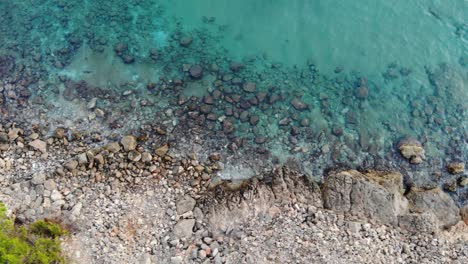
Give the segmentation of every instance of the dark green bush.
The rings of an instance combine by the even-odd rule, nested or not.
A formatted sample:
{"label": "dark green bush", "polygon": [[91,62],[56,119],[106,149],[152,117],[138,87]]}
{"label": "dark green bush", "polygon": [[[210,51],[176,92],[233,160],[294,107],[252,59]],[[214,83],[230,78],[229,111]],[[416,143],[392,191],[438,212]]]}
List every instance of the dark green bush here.
{"label": "dark green bush", "polygon": [[0,203],[0,263],[11,264],[17,264],[25,263],[38,264],[65,263],[65,259],[62,254],[59,237],[68,233],[60,225],[48,220],[40,220],[28,226],[21,226],[15,225],[13,219],[7,217],[6,208],[3,203]]}

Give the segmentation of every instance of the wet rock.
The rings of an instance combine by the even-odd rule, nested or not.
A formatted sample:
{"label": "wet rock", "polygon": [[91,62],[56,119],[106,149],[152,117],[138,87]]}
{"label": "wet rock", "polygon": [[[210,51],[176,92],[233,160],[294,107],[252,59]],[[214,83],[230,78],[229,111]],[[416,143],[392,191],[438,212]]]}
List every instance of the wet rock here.
{"label": "wet rock", "polygon": [[425,151],[421,143],[417,140],[410,138],[406,138],[401,140],[398,144],[398,148],[400,151],[401,155],[410,161],[410,163],[414,164],[418,164],[422,162],[426,159],[425,155]]}
{"label": "wet rock", "polygon": [[246,92],[255,92],[256,90],[256,84],[253,82],[245,82],[243,86],[243,90]]}
{"label": "wet rock", "polygon": [[140,161],[142,157],[141,153],[135,150],[131,150],[130,152],[129,150],[128,156],[127,156],[130,161],[136,162]]}
{"label": "wet rock", "polygon": [[207,104],[202,104],[204,105],[200,106],[200,112],[204,114],[208,114],[211,113],[212,109],[212,106]]}
{"label": "wet rock", "polygon": [[334,128],[333,126],[332,132],[335,136],[339,137],[343,135],[343,128],[339,126],[335,126]]}
{"label": "wet rock", "polygon": [[310,126],[310,119],[306,118],[305,118],[301,120],[301,125],[302,127],[306,127]]}
{"label": "wet rock", "polygon": [[[114,153],[118,153],[121,149],[120,144],[116,142],[113,142],[108,144],[104,146],[103,145],[103,150],[104,149],[110,152]],[[125,143],[127,146],[127,148],[133,148],[131,147],[136,148],[136,138],[134,143],[132,140],[133,139],[127,138],[129,139],[125,139]],[[131,144],[135,144],[135,147],[133,147],[133,145]],[[134,137],[132,136],[131,136],[129,137]],[[124,139],[121,140],[124,141]],[[123,143],[122,144],[123,146]]]}
{"label": "wet rock", "polygon": [[421,190],[413,187],[410,191],[406,196],[409,202],[409,207],[411,212],[415,212],[419,213],[426,212],[431,212],[435,215],[439,222],[441,227],[447,227],[451,226],[455,224],[460,220],[459,209],[453,199],[447,194],[443,192],[440,188],[436,188],[431,190]]}
{"label": "wet rock", "polygon": [[291,104],[296,110],[301,111],[308,109],[310,107],[307,104],[300,99],[296,97],[297,98],[295,98],[291,100]]}
{"label": "wet rock", "polygon": [[184,47],[188,47],[193,41],[193,38],[189,36],[184,36],[180,38],[179,43],[180,45]]}
{"label": "wet rock", "polygon": [[115,47],[114,49],[117,54],[120,55],[121,55],[128,50],[128,45],[123,43],[118,43]]}
{"label": "wet rock", "polygon": [[464,162],[452,162],[448,164],[447,167],[448,172],[452,174],[460,174],[464,173],[465,169],[465,165]]}
{"label": "wet rock", "polygon": [[284,118],[282,119],[277,123],[281,126],[286,126],[290,124],[291,120],[288,118]]}
{"label": "wet rock", "polygon": [[264,102],[265,98],[266,98],[267,94],[266,92],[258,92],[256,95],[256,97],[259,103],[260,103]]}
{"label": "wet rock", "polygon": [[131,64],[135,62],[135,58],[133,56],[129,55],[124,55],[122,58],[123,62],[126,64]]}
{"label": "wet rock", "polygon": [[191,78],[196,79],[201,79],[203,76],[203,69],[200,65],[196,64],[197,65],[192,65],[189,69],[189,73]]}
{"label": "wet rock", "polygon": [[230,70],[234,72],[238,72],[246,67],[245,66],[245,65],[239,62],[232,62],[230,66]]}
{"label": "wet rock", "polygon": [[39,151],[43,153],[47,153],[47,143],[39,139],[37,139],[29,143],[29,147],[30,146],[34,149]]}
{"label": "wet rock", "polygon": [[142,154],[141,161],[144,163],[148,163],[152,161],[152,155],[148,152],[143,152]]}
{"label": "wet rock", "polygon": [[230,121],[228,120],[224,120],[223,125],[223,131],[225,134],[229,134],[233,133],[235,128],[234,129],[234,124]]}
{"label": "wet rock", "polygon": [[257,125],[259,121],[259,116],[257,115],[251,115],[249,121],[249,123],[253,126]]}
{"label": "wet rock", "polygon": [[137,143],[136,137],[129,135],[124,137],[123,137],[120,142],[122,145],[125,151],[128,151],[136,149]]}
{"label": "wet rock", "polygon": [[155,151],[156,155],[158,155],[160,157],[165,157],[169,150],[169,146],[170,145],[166,144],[161,147],[156,149]]}
{"label": "wet rock", "polygon": [[175,236],[179,238],[187,238],[191,237],[193,232],[193,228],[195,224],[195,220],[193,219],[182,219],[176,224],[173,231]]}
{"label": "wet rock", "polygon": [[177,214],[180,215],[185,214],[183,213],[189,212],[193,210],[196,204],[196,200],[194,199],[189,195],[186,195],[180,199],[177,203],[176,205],[177,209]]}
{"label": "wet rock", "polygon": [[65,135],[65,128],[60,127],[56,129],[54,134],[55,138],[59,139],[63,139]]}
{"label": "wet rock", "polygon": [[366,99],[369,95],[369,90],[368,88],[364,86],[361,86],[357,88],[355,93],[357,98],[362,99]]}
{"label": "wet rock", "polygon": [[365,174],[353,170],[331,174],[325,180],[323,190],[324,208],[350,213],[355,215],[377,219],[386,224],[398,225],[398,215],[406,211],[407,201],[402,195],[404,191],[403,184],[403,176],[397,172],[369,172]]}
{"label": "wet rock", "polygon": [[177,102],[179,106],[185,104],[189,100],[185,95],[181,94],[178,96],[178,100]]}

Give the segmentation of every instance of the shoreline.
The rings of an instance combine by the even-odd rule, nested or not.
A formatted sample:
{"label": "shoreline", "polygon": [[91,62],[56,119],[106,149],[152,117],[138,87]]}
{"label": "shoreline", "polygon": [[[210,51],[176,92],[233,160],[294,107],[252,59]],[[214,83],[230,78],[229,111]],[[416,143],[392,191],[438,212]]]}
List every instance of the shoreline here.
{"label": "shoreline", "polygon": [[[304,232],[310,232],[316,224],[324,223],[324,231],[331,232],[333,224],[358,241],[364,233],[384,228],[387,235],[415,239],[414,234],[442,242],[439,246],[461,248],[467,245],[468,212],[466,206],[460,210],[449,196],[438,189],[426,190],[413,189],[405,193],[402,176],[399,172],[353,171],[329,172],[323,183],[317,183],[292,168],[280,167],[262,172],[263,176],[237,182],[223,181],[216,176],[222,156],[214,152],[205,160],[194,159],[165,146],[149,149],[134,136],[127,136],[99,148],[86,146],[86,135],[80,140],[68,140],[59,129],[49,140],[32,134],[18,132],[13,146],[1,152],[3,157],[18,155],[22,158],[5,159],[8,164],[2,168],[2,201],[15,212],[17,221],[28,222],[42,218],[59,219],[73,228],[73,234],[62,242],[69,258],[87,258],[94,263],[119,260],[131,262],[144,258],[147,263],[162,261],[173,263],[197,263],[201,260],[209,260],[215,263],[246,263],[254,259],[261,261],[259,257],[234,253],[231,249],[247,246],[239,232],[283,225],[287,222],[300,220]],[[122,252],[106,257],[107,247],[96,250],[92,245],[104,239],[109,246],[121,243],[149,243],[152,237],[158,241],[150,250]],[[429,247],[425,256],[404,253],[407,260],[433,260],[438,247]],[[47,142],[46,153],[29,143],[42,139]],[[284,258],[281,254],[270,252],[273,257],[264,256],[266,263]],[[291,235],[286,229],[282,230],[288,241],[295,229],[291,227]],[[461,250],[453,260],[468,258]],[[401,261],[403,251],[390,254]],[[337,261],[332,254],[321,260]],[[296,255],[297,259],[307,260],[309,255]],[[360,255],[362,261],[371,255]],[[144,230],[157,230],[148,234]],[[249,223],[246,218],[256,222]],[[324,251],[329,247],[322,245]]]}

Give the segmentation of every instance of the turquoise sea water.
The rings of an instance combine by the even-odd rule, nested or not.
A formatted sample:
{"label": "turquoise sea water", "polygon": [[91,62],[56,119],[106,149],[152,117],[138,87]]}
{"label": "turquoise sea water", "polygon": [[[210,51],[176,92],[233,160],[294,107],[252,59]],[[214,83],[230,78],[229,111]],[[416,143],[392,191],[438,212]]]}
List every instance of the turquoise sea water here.
{"label": "turquoise sea water", "polygon": [[[115,127],[131,130],[140,125],[162,119],[164,124],[178,124],[180,134],[187,134],[195,126],[204,130],[208,140],[226,155],[227,165],[225,177],[250,177],[258,171],[256,158],[285,163],[291,156],[299,161],[304,172],[320,178],[324,170],[336,167],[389,167],[401,169],[409,180],[422,185],[458,183],[463,175],[449,175],[444,167],[451,161],[466,162],[468,151],[467,143],[468,61],[468,0],[422,0],[406,1],[360,0],[240,0],[236,1],[216,0],[53,1],[0,1],[0,64],[0,76],[3,84],[20,84],[9,76],[14,74],[28,80],[21,88],[31,92],[32,108],[46,107],[46,120],[57,125],[66,124],[72,126],[95,122],[101,131]],[[399,156],[395,147],[400,139],[409,135],[424,144],[427,159],[422,165],[411,165]],[[92,98],[97,98],[97,107],[107,112],[103,121],[86,106]],[[239,168],[237,151],[256,154],[245,164]],[[17,109],[17,119],[24,113],[4,91],[4,105]],[[203,76],[192,78],[187,70],[194,64],[202,66]],[[459,186],[452,194],[464,201],[468,194],[467,187]],[[295,97],[308,106],[304,109],[297,109],[290,104]],[[181,95],[194,97],[191,104],[178,104]],[[246,82],[255,82],[255,92],[242,89]],[[16,67],[10,70],[7,56],[14,58]],[[232,123],[235,132],[226,132],[226,122]],[[85,85],[75,87],[71,83],[84,81]],[[232,65],[242,65],[241,70],[233,70]],[[258,100],[264,91],[266,100]],[[166,114],[169,108],[175,115]]]}

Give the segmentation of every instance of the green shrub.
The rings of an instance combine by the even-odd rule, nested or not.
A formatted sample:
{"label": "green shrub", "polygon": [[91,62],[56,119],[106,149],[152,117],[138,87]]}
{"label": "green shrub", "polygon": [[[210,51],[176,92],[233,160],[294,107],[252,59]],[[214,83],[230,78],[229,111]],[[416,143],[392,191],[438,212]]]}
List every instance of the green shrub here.
{"label": "green shrub", "polygon": [[15,225],[13,220],[7,216],[5,205],[0,202],[0,263],[11,264],[17,264],[25,263],[38,264],[65,263],[65,259],[62,254],[59,237],[68,233],[60,225],[48,220],[40,220],[28,226],[21,226]]}

